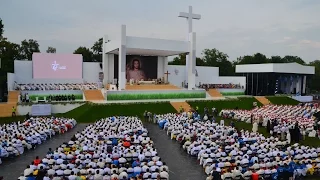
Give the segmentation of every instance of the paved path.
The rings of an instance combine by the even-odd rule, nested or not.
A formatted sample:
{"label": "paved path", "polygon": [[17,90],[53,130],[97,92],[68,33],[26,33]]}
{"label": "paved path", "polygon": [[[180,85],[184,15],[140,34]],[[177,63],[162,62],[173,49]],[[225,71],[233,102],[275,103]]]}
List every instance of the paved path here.
{"label": "paved path", "polygon": [[23,172],[26,167],[31,164],[31,162],[36,158],[34,157],[38,156],[42,159],[46,154],[49,148],[50,148],[54,149],[65,142],[68,142],[71,138],[77,131],[81,131],[85,128],[87,124],[77,124],[76,127],[64,134],[58,135],[57,135],[40,145],[34,150],[27,151],[22,155],[18,157],[12,158],[14,159],[4,161],[0,166],[0,176],[3,176],[5,180],[14,180],[18,178]]}
{"label": "paved path", "polygon": [[169,136],[167,136],[166,132],[162,130],[155,124],[145,123],[144,126],[148,129],[150,137],[154,142],[159,155],[163,161],[167,163],[170,171],[169,173],[170,179],[179,180],[203,180],[207,178],[202,167],[197,164],[196,158],[190,156],[180,148],[180,144],[173,140],[171,140]]}

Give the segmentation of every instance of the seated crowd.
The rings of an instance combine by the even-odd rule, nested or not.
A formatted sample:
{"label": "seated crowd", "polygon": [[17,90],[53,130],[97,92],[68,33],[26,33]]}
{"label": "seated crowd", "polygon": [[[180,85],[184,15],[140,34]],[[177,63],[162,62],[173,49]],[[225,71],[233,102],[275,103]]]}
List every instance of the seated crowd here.
{"label": "seated crowd", "polygon": [[49,139],[56,134],[63,133],[74,127],[76,125],[76,121],[74,119],[58,118],[50,117],[52,118],[43,117],[39,117],[35,118],[31,117],[23,122],[15,122],[13,123],[0,125],[0,164],[2,163],[1,158],[7,158],[11,157],[18,156],[24,153],[24,151],[29,149],[34,148],[38,145],[42,144],[45,141]]}
{"label": "seated crowd", "polygon": [[257,107],[251,110],[222,110],[219,115],[225,118],[231,118],[249,123],[257,122],[261,126],[267,127],[268,132],[277,134],[286,133],[291,129],[295,129],[296,123],[302,135],[306,135],[311,137],[315,137],[319,132],[318,126],[319,122],[315,121],[312,116],[316,113],[320,111],[320,109],[317,104],[308,103],[295,106],[287,105],[268,105],[261,107]]}
{"label": "seated crowd", "polygon": [[50,83],[36,84],[31,84],[33,83],[27,84],[19,84],[15,83],[15,90],[28,91],[36,91],[55,90],[83,90],[98,89],[98,84],[96,83],[75,83],[57,84]]}
{"label": "seated crowd", "polygon": [[[232,126],[225,126],[222,119],[219,124],[213,121],[205,120],[196,120],[188,118],[186,115],[174,114],[157,115],[159,126],[166,130],[168,135],[173,139],[181,143],[181,146],[189,155],[197,157],[199,164],[203,167],[205,172],[208,176],[207,180],[224,179],[222,180],[255,179],[276,180],[280,179],[301,178],[310,175],[319,174],[320,162],[320,148],[314,148],[306,146],[301,146],[297,144],[290,145],[290,139],[281,140],[274,137],[266,137],[256,132],[250,132],[246,130],[239,130]],[[205,114],[204,119],[209,119]]]}
{"label": "seated crowd", "polygon": [[202,84],[198,87],[200,88],[207,89],[205,90],[212,89],[241,89],[245,88],[243,87],[239,84],[234,84],[231,83],[227,84]]}
{"label": "seated crowd", "polygon": [[148,131],[144,128],[141,120],[135,117],[110,117],[98,121],[93,124],[89,125],[81,132],[77,132],[71,140],[63,144],[54,151],[50,149],[46,156],[42,159],[36,158],[32,164],[25,169],[23,175],[18,179],[26,179],[31,177],[39,179],[49,180],[105,180],[158,179],[169,179],[168,168],[158,155],[152,140],[148,136]]}

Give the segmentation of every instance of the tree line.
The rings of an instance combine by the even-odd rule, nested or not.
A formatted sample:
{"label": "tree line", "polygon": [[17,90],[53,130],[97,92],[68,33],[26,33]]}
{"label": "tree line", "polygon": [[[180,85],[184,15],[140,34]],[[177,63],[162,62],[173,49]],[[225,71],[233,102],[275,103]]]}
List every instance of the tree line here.
{"label": "tree line", "polygon": [[[235,73],[235,66],[242,64],[252,64],[275,63],[298,63],[304,65],[315,66],[315,74],[308,82],[308,87],[311,91],[315,92],[320,90],[320,60],[315,60],[311,62],[307,63],[301,58],[297,56],[293,56],[289,55],[283,57],[279,56],[272,56],[269,58],[265,55],[261,53],[257,53],[253,55],[247,55],[239,57],[235,60],[230,60],[228,55],[214,48],[215,49],[205,49],[201,52],[202,57],[196,57],[196,66],[206,66],[219,67],[219,76],[235,76],[240,75]],[[180,54],[179,56],[174,58],[173,61],[169,62],[170,65],[186,65],[186,54]]]}
{"label": "tree line", "polygon": [[[261,53],[257,53],[252,55],[247,55],[239,57],[235,60],[231,60],[227,54],[218,50],[214,48],[212,49],[204,49],[201,54],[201,57],[196,57],[196,66],[206,66],[219,67],[220,70],[219,73],[220,76],[235,76],[235,66],[239,64],[251,64],[274,63],[290,63],[295,62],[304,65],[311,65],[316,67],[316,73],[309,82],[309,88],[316,91],[320,90],[320,60],[315,60],[311,62],[307,63],[304,60],[297,56],[293,56],[289,55],[283,57],[279,56],[271,56],[270,58]],[[40,52],[40,47],[39,43],[35,40],[31,39],[27,39],[23,40],[20,44],[10,42],[7,38],[3,37],[4,30],[4,26],[0,18],[0,54],[1,64],[0,68],[1,72],[0,84],[3,84],[6,80],[6,72],[14,72],[14,66],[13,62],[15,59],[24,60],[32,60],[32,54],[35,52]],[[99,38],[90,48],[82,46],[79,47],[72,53],[77,54],[82,54],[84,62],[102,62],[102,52],[103,38]],[[169,62],[170,65],[186,65],[186,54],[181,54],[172,60],[174,61]],[[48,53],[56,53],[56,48],[52,47],[48,47],[46,51]]]}

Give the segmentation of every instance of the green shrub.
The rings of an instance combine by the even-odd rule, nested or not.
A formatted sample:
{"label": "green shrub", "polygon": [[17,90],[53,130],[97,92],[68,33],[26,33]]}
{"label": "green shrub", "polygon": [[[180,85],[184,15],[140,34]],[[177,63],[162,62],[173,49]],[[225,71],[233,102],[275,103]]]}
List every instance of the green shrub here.
{"label": "green shrub", "polygon": [[179,99],[198,98],[204,98],[206,97],[206,93],[204,92],[199,92],[195,93],[175,93],[149,94],[108,94],[107,96],[107,100],[133,100],[150,99]]}
{"label": "green shrub", "polygon": [[[38,98],[38,100],[44,100],[45,96],[46,97],[48,101],[48,97],[51,95],[29,95],[29,99],[32,101],[35,101],[37,96]],[[83,98],[83,94],[74,94],[76,100],[82,100]],[[60,95],[67,95],[68,97],[69,93],[68,95],[66,94],[56,94],[53,96]]]}
{"label": "green shrub", "polygon": [[245,95],[245,93],[243,92],[219,92],[224,96],[234,96]]}

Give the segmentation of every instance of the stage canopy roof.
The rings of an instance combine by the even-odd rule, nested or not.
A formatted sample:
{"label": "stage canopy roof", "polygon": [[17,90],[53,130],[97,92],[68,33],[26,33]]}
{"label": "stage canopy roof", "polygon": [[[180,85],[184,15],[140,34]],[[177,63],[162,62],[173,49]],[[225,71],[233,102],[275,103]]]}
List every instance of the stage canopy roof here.
{"label": "stage canopy roof", "polygon": [[[129,55],[155,56],[167,56],[180,55],[178,54],[189,52],[189,44],[187,41],[171,40],[160,39],[150,38],[138,37],[126,36],[126,54]],[[120,40],[113,40],[105,44],[105,48],[104,53],[113,54],[119,54],[119,49],[121,45]]]}
{"label": "stage canopy roof", "polygon": [[315,67],[313,66],[307,66],[296,63],[267,63],[265,64],[252,64],[236,65],[236,73],[283,73],[298,74],[302,74],[311,75],[315,74]]}

